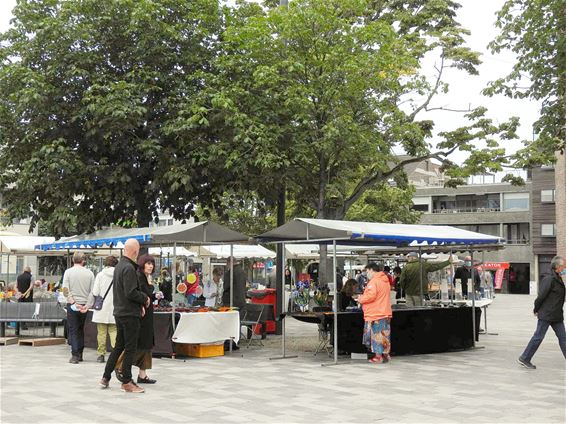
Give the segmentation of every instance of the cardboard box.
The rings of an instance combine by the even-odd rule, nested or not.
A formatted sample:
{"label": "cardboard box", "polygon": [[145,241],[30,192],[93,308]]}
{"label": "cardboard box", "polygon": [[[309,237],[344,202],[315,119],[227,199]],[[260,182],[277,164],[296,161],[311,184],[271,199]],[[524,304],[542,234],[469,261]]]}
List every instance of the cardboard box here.
{"label": "cardboard box", "polygon": [[175,344],[175,350],[177,354],[186,356],[202,358],[211,357],[224,356],[224,344],[223,343],[219,344]]}

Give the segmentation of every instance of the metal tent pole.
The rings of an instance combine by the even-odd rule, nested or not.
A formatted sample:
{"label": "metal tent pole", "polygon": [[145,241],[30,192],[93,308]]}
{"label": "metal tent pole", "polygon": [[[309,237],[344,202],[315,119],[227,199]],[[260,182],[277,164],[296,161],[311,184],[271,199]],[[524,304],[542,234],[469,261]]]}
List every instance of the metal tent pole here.
{"label": "metal tent pole", "polygon": [[[234,307],[233,306],[233,292],[234,270],[234,265],[233,248],[233,244],[230,244],[230,255],[229,259],[230,263],[230,308]],[[232,339],[230,339],[229,347],[229,351],[231,354],[233,349],[232,346]],[[240,332],[240,327],[239,330]]]}
{"label": "metal tent pole", "polygon": [[419,245],[418,255],[419,253],[419,278],[421,305],[419,306],[423,306],[424,304],[423,283],[423,270],[422,253],[422,249]]}
{"label": "metal tent pole", "polygon": [[[472,341],[473,341],[472,347],[475,347],[476,339],[476,325],[475,302],[475,288],[474,269],[474,265],[473,250],[470,251],[471,263],[471,268],[470,270],[472,295],[472,313],[473,337]],[[470,287],[468,287],[468,294],[470,290]]]}
{"label": "metal tent pole", "polygon": [[338,301],[337,280],[337,276],[336,269],[337,265],[336,246],[336,240],[333,240],[333,264],[334,286],[333,309],[333,328],[334,334],[333,338],[334,348],[334,361],[329,364],[322,364],[322,366],[340,365],[338,362]]}
{"label": "metal tent pole", "polygon": [[450,257],[449,256],[450,260],[451,261],[450,266],[450,276],[452,291],[452,295],[451,297],[449,293],[449,298],[451,302],[451,304],[453,304],[455,299],[455,286],[454,275],[455,273],[454,266],[452,263],[452,250],[449,251]]}
{"label": "metal tent pole", "polygon": [[173,246],[173,254],[171,266],[172,287],[172,321],[173,331],[175,331],[175,299],[174,297],[176,293],[177,289],[177,285],[176,278],[177,278],[176,271],[176,249],[177,243],[175,242]]}
{"label": "metal tent pole", "polygon": [[[282,356],[278,357],[273,357],[269,359],[271,360],[295,358],[298,356],[296,355],[292,355],[290,356],[286,355],[286,342],[285,319],[285,273],[283,272],[279,275],[281,275],[281,285],[282,289],[280,298],[276,296],[276,303],[279,298],[280,310],[279,308],[277,312],[280,318],[281,322],[282,349]],[[281,258],[282,269],[284,270],[286,258],[285,255],[285,244],[281,242],[280,247],[282,253]]]}
{"label": "metal tent pole", "polygon": [[333,302],[334,318],[333,322],[334,328],[334,363],[337,364],[338,360],[338,300],[337,279],[337,275],[336,270],[337,266],[336,243],[336,239],[333,242],[333,264],[334,286],[334,293]]}

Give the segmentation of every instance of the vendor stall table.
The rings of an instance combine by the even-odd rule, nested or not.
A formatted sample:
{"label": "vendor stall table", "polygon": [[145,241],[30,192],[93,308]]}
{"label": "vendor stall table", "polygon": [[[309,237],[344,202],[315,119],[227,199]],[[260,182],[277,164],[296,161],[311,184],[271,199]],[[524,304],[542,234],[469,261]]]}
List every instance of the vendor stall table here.
{"label": "vendor stall table", "polygon": [[[173,342],[197,344],[219,342],[233,338],[237,343],[240,335],[239,329],[240,323],[238,311],[212,312],[175,313],[176,329],[174,334],[170,312],[154,312],[154,340],[155,344],[152,352],[154,356],[171,356],[174,352]],[[92,348],[97,348],[97,331],[96,324],[92,322],[92,312],[89,310],[85,327],[85,347]],[[106,349],[111,350],[108,343]]]}
{"label": "vendor stall table", "polygon": [[[436,308],[422,307],[420,308],[402,308],[393,310],[393,318],[391,322],[391,354],[396,355],[436,353],[472,348],[473,344],[471,307],[454,307]],[[351,353],[363,353],[367,352],[366,348],[362,343],[363,328],[364,324],[362,311],[338,312],[338,345],[340,351]],[[328,313],[298,313],[290,315],[301,321],[315,323],[319,323],[332,320],[333,312]],[[476,336],[479,330],[480,308],[476,307]]]}
{"label": "vendor stall table", "polygon": [[222,342],[229,339],[233,339],[237,344],[240,336],[240,318],[239,311],[230,311],[226,312],[183,313],[182,312],[172,338],[173,342],[178,343],[183,343],[198,344],[205,343]]}

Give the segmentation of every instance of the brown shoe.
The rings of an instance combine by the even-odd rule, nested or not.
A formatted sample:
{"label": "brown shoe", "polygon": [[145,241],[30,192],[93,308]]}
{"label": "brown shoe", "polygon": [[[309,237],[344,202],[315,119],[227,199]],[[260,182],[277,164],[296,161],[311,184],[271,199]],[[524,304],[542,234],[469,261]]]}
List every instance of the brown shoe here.
{"label": "brown shoe", "polygon": [[121,390],[125,392],[138,393],[144,393],[145,391],[144,389],[138,386],[132,381],[130,381],[130,382],[126,384],[122,384],[121,389]]}
{"label": "brown shoe", "polygon": [[103,377],[100,381],[99,383],[102,389],[105,389],[109,387],[109,379]]}

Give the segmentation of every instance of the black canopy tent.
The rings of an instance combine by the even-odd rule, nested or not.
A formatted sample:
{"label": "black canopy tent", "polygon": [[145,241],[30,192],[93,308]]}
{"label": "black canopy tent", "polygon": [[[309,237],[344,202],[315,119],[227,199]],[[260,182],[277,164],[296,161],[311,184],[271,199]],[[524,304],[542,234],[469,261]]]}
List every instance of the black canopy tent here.
{"label": "black canopy tent", "polygon": [[[423,252],[440,251],[470,251],[473,259],[473,251],[497,250],[504,247],[503,239],[496,237],[445,226],[416,225],[404,224],[389,224],[302,218],[297,218],[283,225],[256,237],[259,241],[283,244],[282,252],[286,252],[283,246],[287,243],[314,243],[332,245],[334,269],[336,269],[336,251],[337,241],[341,245],[362,245],[379,247],[379,251],[383,252],[383,247],[390,248],[392,252],[397,252],[411,250],[419,250],[419,261]],[[333,302],[334,328],[334,364],[338,363],[337,298],[335,294]],[[475,296],[472,296],[472,316],[473,330],[475,335]],[[286,358],[285,345],[285,323],[283,319],[282,358]],[[286,307],[283,296],[279,310],[284,311]],[[334,288],[337,288],[336,273],[333,272]],[[284,286],[284,280],[280,283]]]}

